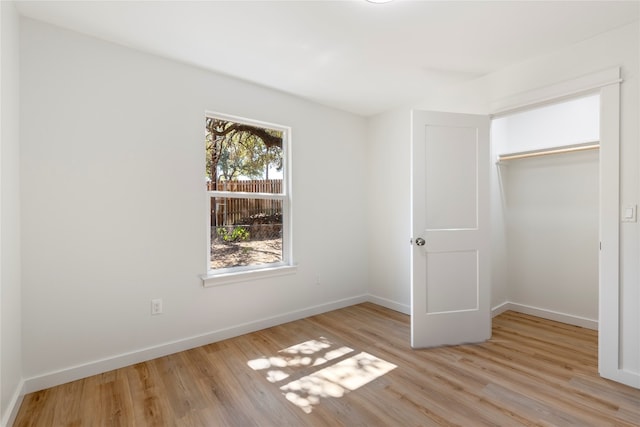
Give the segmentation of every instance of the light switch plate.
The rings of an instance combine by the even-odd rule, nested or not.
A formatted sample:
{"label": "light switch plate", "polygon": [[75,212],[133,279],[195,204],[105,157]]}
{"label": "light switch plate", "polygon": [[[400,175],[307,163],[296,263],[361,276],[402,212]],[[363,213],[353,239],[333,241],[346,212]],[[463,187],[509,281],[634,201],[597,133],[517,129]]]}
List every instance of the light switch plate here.
{"label": "light switch plate", "polygon": [[625,222],[636,222],[637,218],[637,205],[628,205],[623,207],[622,214],[622,221]]}

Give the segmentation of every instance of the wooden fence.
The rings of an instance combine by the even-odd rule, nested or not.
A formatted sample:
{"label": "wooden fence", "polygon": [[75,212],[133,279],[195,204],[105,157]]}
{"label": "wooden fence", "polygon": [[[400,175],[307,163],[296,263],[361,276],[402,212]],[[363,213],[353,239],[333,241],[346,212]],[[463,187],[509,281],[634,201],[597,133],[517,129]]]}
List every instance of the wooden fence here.
{"label": "wooden fence", "polygon": [[[213,197],[211,199],[212,226],[219,227],[239,225],[245,225],[272,224],[279,219],[281,223],[282,200],[268,199]],[[280,194],[282,187],[282,180],[278,179],[270,180],[219,181],[215,190],[222,191],[257,193],[267,193]],[[210,191],[214,190],[213,182],[207,185]]]}
{"label": "wooden fence", "polygon": [[282,179],[265,179],[263,180],[245,180],[223,181],[218,181],[216,186],[213,182],[208,182],[208,190],[211,191],[215,190],[222,191],[244,192],[259,193],[271,193],[278,194],[282,192]]}

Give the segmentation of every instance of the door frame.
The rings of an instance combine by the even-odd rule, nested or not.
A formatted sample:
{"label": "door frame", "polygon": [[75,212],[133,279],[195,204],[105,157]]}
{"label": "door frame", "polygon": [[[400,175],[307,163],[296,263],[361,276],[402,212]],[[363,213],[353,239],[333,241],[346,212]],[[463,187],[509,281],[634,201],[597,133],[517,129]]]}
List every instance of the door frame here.
{"label": "door frame", "polygon": [[491,117],[497,117],[542,106],[585,95],[600,93],[600,154],[599,158],[600,186],[599,229],[600,245],[599,260],[598,369],[602,377],[635,387],[639,387],[637,376],[620,369],[620,249],[620,86],[622,80],[619,66],[568,81],[513,96],[491,103]]}

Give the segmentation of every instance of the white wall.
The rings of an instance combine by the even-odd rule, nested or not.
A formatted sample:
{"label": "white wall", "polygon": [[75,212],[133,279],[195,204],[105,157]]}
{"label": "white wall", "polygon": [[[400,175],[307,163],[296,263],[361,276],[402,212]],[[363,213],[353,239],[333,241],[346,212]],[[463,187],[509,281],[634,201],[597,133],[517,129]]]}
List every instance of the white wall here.
{"label": "white wall", "polygon": [[[321,106],[278,92],[200,70],[30,20],[21,21],[21,65],[23,273],[23,356],[27,391],[261,327],[365,300],[368,274],[365,237],[366,191],[365,119]],[[205,273],[207,199],[204,194],[204,110],[219,112],[292,126],[293,186],[293,243],[297,274],[204,289],[198,275]],[[150,299],[164,298],[164,315],[150,317]]]}
{"label": "white wall", "polygon": [[566,320],[580,324],[584,318],[586,324],[598,324],[598,306],[599,176],[599,157],[596,151],[585,152],[513,161],[500,167],[501,171],[506,222],[506,266],[508,270],[507,300],[514,304],[541,309],[573,317]]}
{"label": "white wall", "polygon": [[19,136],[19,50],[18,15],[12,2],[0,2],[0,138],[0,425],[10,424],[12,412],[17,406],[22,385],[21,318],[20,253]]}
{"label": "white wall", "polygon": [[544,149],[583,143],[597,142],[600,137],[600,97],[597,93],[566,100],[560,102],[499,117],[492,121],[492,127],[500,125],[506,127],[507,138],[505,152],[513,152]]}
{"label": "white wall", "polygon": [[410,314],[410,276],[411,246],[409,242],[411,235],[410,206],[410,188],[408,184],[410,180],[410,110],[401,110],[378,115],[369,119],[367,138],[369,200],[367,211],[368,229],[367,245],[369,249],[370,268],[369,273],[369,291],[372,300],[379,304],[404,313]]}

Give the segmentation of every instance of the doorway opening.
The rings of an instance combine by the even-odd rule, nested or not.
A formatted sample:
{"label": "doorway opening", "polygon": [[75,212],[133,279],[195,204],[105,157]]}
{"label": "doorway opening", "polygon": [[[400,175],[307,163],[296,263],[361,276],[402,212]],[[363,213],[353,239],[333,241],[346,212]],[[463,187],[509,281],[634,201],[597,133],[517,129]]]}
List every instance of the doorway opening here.
{"label": "doorway opening", "polygon": [[492,269],[492,305],[497,312],[508,309],[593,329],[598,329],[599,284],[600,200],[600,92],[579,97],[494,118],[491,127],[492,156],[496,161],[492,178],[492,251],[494,255]]}

